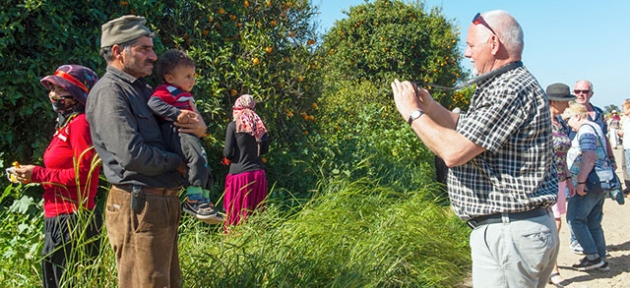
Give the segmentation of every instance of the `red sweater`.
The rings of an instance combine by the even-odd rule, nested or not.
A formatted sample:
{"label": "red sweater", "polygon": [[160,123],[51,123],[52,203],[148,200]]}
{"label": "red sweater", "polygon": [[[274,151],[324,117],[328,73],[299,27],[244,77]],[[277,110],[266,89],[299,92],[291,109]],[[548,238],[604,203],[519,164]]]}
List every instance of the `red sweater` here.
{"label": "red sweater", "polygon": [[[93,147],[88,123],[84,114],[79,114],[64,127],[56,132],[43,157],[44,167],[36,166],[32,174],[32,182],[41,183],[45,191],[43,195],[45,217],[53,217],[63,214],[69,214],[76,211],[79,203],[89,210],[93,209],[95,205],[94,200],[98,187],[100,164],[94,164],[98,157]],[[79,168],[75,172],[75,166]]]}

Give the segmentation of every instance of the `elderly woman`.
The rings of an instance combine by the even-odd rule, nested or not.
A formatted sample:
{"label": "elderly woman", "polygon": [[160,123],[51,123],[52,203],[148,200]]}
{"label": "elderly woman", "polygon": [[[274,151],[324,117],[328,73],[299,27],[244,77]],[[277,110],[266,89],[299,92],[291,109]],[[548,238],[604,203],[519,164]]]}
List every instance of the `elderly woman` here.
{"label": "elderly woman", "polygon": [[[571,94],[569,86],[561,83],[557,83],[547,86],[546,91],[549,101],[551,116],[553,139],[553,143],[555,155],[555,160],[558,173],[558,201],[552,208],[558,231],[560,231],[562,222],[561,215],[566,214],[566,189],[569,189],[570,194],[575,194],[575,189],[571,181],[567,181],[572,178],[567,166],[566,158],[568,150],[571,146],[571,141],[568,135],[570,129],[562,119],[561,115],[569,105],[569,101],[575,100],[576,96]],[[554,266],[554,270],[550,277],[549,283],[559,287],[573,288],[560,274],[557,262]]]}
{"label": "elderly woman", "polygon": [[266,176],[261,155],[267,153],[269,146],[269,140],[266,128],[259,116],[254,112],[255,102],[253,96],[245,94],[237,99],[233,107],[233,121],[227,125],[223,164],[230,164],[229,172],[226,177],[225,188],[225,194],[223,204],[227,217],[225,221],[226,232],[228,226],[238,224],[245,220],[248,214],[257,209],[261,209],[262,203],[268,193]]}
{"label": "elderly woman", "polygon": [[586,183],[589,173],[596,167],[604,169],[610,167],[606,159],[606,148],[604,135],[599,126],[588,119],[588,112],[584,104],[572,103],[565,111],[562,116],[571,128],[577,133],[567,154],[567,162],[577,194],[569,196],[567,212],[567,219],[576,238],[583,249],[585,257],[571,267],[581,271],[591,270],[596,268],[609,269],[606,260],[606,246],[601,223],[603,215],[602,211],[606,193],[598,193],[594,191],[587,191]]}
{"label": "elderly woman", "polygon": [[[80,65],[62,65],[53,74],[40,79],[41,84],[49,90],[48,97],[57,116],[56,130],[50,143],[43,156],[44,166],[22,165],[14,170],[18,181],[25,183],[41,183],[44,190],[44,244],[42,253],[43,287],[59,287],[67,263],[77,260],[76,255],[83,255],[72,250],[80,245],[77,241],[88,241],[89,238],[96,237],[88,242],[86,254],[94,257],[98,252],[100,242],[98,236],[101,230],[102,220],[100,212],[96,209],[94,200],[98,186],[100,166],[97,162],[98,158],[92,144],[89,127],[84,113],[88,92],[98,80],[97,74],[88,68]],[[83,210],[91,213],[80,214]]]}

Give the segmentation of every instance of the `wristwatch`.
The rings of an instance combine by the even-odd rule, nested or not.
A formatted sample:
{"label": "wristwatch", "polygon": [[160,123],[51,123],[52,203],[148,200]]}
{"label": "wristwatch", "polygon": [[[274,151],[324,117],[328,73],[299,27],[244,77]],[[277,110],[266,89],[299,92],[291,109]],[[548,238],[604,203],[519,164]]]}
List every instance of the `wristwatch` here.
{"label": "wristwatch", "polygon": [[421,117],[424,113],[422,110],[414,110],[409,116],[408,120],[408,124],[411,125],[413,121]]}

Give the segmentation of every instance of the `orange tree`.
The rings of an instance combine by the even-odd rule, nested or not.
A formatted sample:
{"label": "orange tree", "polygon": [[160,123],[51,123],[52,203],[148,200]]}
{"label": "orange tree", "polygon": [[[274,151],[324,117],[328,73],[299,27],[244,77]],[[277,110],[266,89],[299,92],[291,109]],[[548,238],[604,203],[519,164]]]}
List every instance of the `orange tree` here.
{"label": "orange tree", "polygon": [[[299,117],[292,117],[311,110],[314,96],[319,94],[319,65],[314,52],[317,40],[312,23],[312,17],[316,11],[307,0],[210,0],[192,1],[188,0],[70,1],[52,0],[32,1],[8,0],[0,14],[0,78],[4,84],[0,88],[0,107],[4,112],[0,117],[0,162],[5,165],[13,160],[36,163],[48,143],[54,124],[54,115],[46,99],[46,92],[38,82],[39,78],[53,72],[58,65],[69,63],[80,64],[90,67],[102,75],[105,69],[104,60],[98,54],[101,25],[111,19],[128,13],[146,17],[148,26],[156,32],[155,49],[158,54],[170,48],[186,49],[196,62],[198,78],[194,91],[197,104],[208,124],[210,137],[206,141],[211,164],[217,166],[222,152],[224,129],[231,117],[231,107],[237,96],[246,93],[253,94],[258,103],[257,110],[268,126],[274,144],[272,148],[283,151],[299,145],[304,139],[304,130],[310,124]],[[271,175],[280,175],[284,172],[273,168],[291,169],[290,156],[278,163],[269,163]],[[149,77],[149,82],[156,86],[160,80]]]}
{"label": "orange tree", "polygon": [[[317,157],[320,163],[326,163],[331,172],[350,171],[360,163],[365,163],[365,158],[373,158],[373,162],[390,168],[405,165],[423,165],[432,164],[433,156],[428,150],[423,148],[413,133],[406,128],[392,100],[390,84],[394,79],[409,80],[451,86],[465,76],[459,64],[463,55],[458,46],[458,32],[454,25],[442,15],[437,7],[426,11],[423,2],[406,3],[394,0],[377,0],[350,8],[346,18],[338,21],[324,36],[320,51],[324,58],[326,73],[323,77],[325,88],[319,101],[321,108],[318,115],[322,118],[320,122],[321,146],[330,147],[328,154],[336,155],[338,160],[334,163],[325,160],[326,156]],[[447,93],[431,89],[432,95],[446,107],[465,104],[467,92]],[[376,167],[356,174],[382,174],[386,170]],[[391,180],[396,183],[401,175],[395,175]],[[422,184],[422,179],[412,179],[416,184]],[[425,165],[419,169],[430,168]]]}
{"label": "orange tree", "polygon": [[[443,16],[438,8],[433,8],[427,13],[423,2],[407,3],[395,0],[378,0],[371,3],[351,7],[346,18],[336,22],[332,29],[324,37],[323,52],[327,53],[326,62],[330,69],[338,70],[341,79],[352,80],[367,80],[384,86],[395,78],[448,86],[453,85],[464,75],[459,64],[463,54],[458,47],[458,32],[454,25]],[[446,106],[450,106],[450,100],[446,98],[446,94],[437,92],[435,96]]]}
{"label": "orange tree", "polygon": [[[296,187],[292,185],[311,183],[307,181],[296,181],[286,176],[300,169],[295,169],[295,161],[300,157],[293,152],[305,142],[304,130],[311,124],[296,116],[311,110],[315,97],[320,94],[317,57],[314,52],[317,36],[311,23],[315,10],[307,0],[285,0],[281,1],[267,0],[197,1],[171,0],[160,3],[156,7],[158,11],[169,11],[168,14],[150,14],[158,32],[160,42],[169,47],[180,47],[188,51],[197,63],[198,79],[194,94],[208,123],[210,136],[208,140],[210,163],[218,163],[222,155],[225,126],[230,120],[232,106],[237,97],[243,94],[252,94],[258,103],[257,111],[268,127],[272,140],[272,152],[262,159],[267,161],[267,172],[273,182],[279,181],[278,187],[302,190],[308,190],[305,186]],[[225,174],[224,167],[215,167],[216,174]],[[135,9],[145,9],[139,5]]]}

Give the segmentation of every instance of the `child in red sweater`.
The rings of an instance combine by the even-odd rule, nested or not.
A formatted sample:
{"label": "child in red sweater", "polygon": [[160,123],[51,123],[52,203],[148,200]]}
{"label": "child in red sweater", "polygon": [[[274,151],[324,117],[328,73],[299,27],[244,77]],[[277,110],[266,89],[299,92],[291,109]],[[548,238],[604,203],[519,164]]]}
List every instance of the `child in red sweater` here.
{"label": "child in red sweater", "polygon": [[154,90],[148,104],[155,114],[161,116],[161,126],[165,139],[170,139],[170,143],[167,143],[169,150],[179,153],[186,162],[188,167],[187,172],[187,198],[183,205],[183,210],[188,213],[205,222],[216,224],[222,222],[223,218],[217,211],[209,198],[209,193],[214,181],[208,163],[205,151],[199,138],[192,134],[179,133],[172,122],[188,123],[189,119],[193,119],[196,112],[193,96],[190,92],[195,85],[195,67],[193,61],[183,50],[168,50],[157,60],[157,73],[165,82]]}

